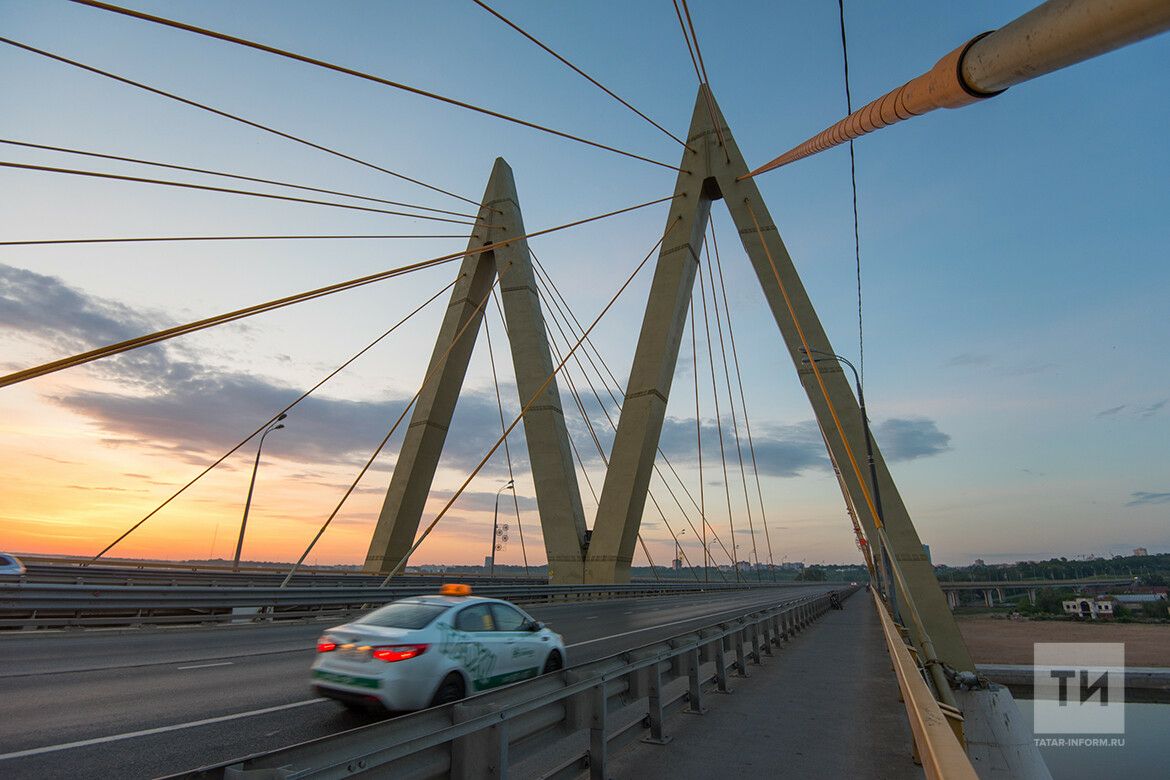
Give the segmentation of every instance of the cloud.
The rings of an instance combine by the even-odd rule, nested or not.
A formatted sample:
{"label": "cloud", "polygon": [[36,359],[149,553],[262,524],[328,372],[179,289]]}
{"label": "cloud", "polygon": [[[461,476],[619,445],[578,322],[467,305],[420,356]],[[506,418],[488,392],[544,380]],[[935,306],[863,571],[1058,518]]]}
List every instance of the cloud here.
{"label": "cloud", "polygon": [[1132,500],[1126,503],[1127,507],[1170,503],[1170,492],[1158,492],[1138,491],[1131,494]]}
{"label": "cloud", "polygon": [[[195,462],[223,452],[299,396],[303,391],[259,376],[210,366],[185,357],[170,344],[133,351],[119,358],[94,364],[101,376],[118,384],[118,390],[64,390],[49,400],[96,423],[110,445],[140,444]],[[118,341],[161,327],[162,317],[144,317],[122,305],[82,293],[56,278],[0,264],[0,326],[71,352]],[[405,395],[388,391],[383,402],[356,401],[319,395],[310,396],[291,411],[285,428],[266,439],[265,454],[321,463],[361,463],[368,456],[411,400]],[[444,449],[444,465],[470,470],[498,438],[500,427],[494,391],[465,390],[461,395]],[[514,466],[526,467],[526,450],[519,430],[510,438]],[[400,427],[386,454],[394,454],[408,421]],[[485,469],[491,474],[504,467],[503,452]]]}
{"label": "cloud", "polygon": [[976,366],[985,365],[991,362],[991,356],[986,354],[978,353],[965,352],[954,356],[945,362],[943,367],[955,367]]}
{"label": "cloud", "polygon": [[[495,507],[496,493],[485,491],[464,491],[454,505],[464,511],[474,511],[491,512]],[[517,499],[521,511],[535,511],[537,507],[536,497],[517,495]],[[510,514],[514,513],[513,501],[509,491],[504,491],[500,496],[500,508],[502,516],[506,511]],[[455,492],[450,490],[431,490],[430,497],[435,499],[448,500]]]}
{"label": "cloud", "polygon": [[925,418],[907,419],[891,418],[875,426],[874,432],[881,445],[883,453],[888,461],[904,461],[937,455],[949,450],[950,436],[939,430],[934,421]]}
{"label": "cloud", "polygon": [[[116,383],[117,389],[66,389],[50,397],[53,402],[94,422],[109,446],[142,445],[191,462],[204,463],[222,453],[299,396],[302,390],[257,375],[206,365],[167,344],[133,352],[121,359],[96,364],[102,376]],[[118,303],[86,295],[55,278],[0,264],[0,325],[67,350],[79,350],[157,329],[166,322],[161,316],[143,316]],[[305,399],[290,412],[286,427],[265,439],[265,456],[309,463],[358,465],[366,460],[411,399],[403,393],[387,390],[383,401],[357,401],[317,394]],[[753,428],[756,458],[761,474],[787,478],[830,468],[816,422],[808,420],[794,424],[762,423]],[[493,389],[463,388],[446,441],[441,466],[469,472],[500,437],[500,420]],[[889,461],[928,457],[948,450],[950,439],[932,420],[922,419],[888,419],[874,429]],[[689,467],[695,460],[695,420],[666,418],[659,445],[672,460]],[[569,395],[561,388],[567,426],[587,466],[596,467],[602,461]],[[589,393],[582,400],[604,453],[612,448],[613,432],[605,411],[616,421],[619,411],[607,397],[604,410]],[[702,420],[703,460],[713,466],[719,460],[719,431],[713,419]],[[513,468],[517,473],[528,471],[528,453],[521,428],[509,437]],[[495,494],[466,493],[459,504],[473,510],[489,509]],[[498,479],[508,473],[502,447],[480,473]],[[382,468],[394,461],[409,415],[377,463]],[[723,444],[729,463],[738,461],[730,420],[723,420]],[[500,388],[507,398],[517,397],[511,385]],[[524,509],[535,509],[534,500],[523,496]],[[749,458],[745,434],[741,433],[745,459]]]}
{"label": "cloud", "polygon": [[1170,400],[1170,399],[1163,399],[1142,409],[1137,412],[1138,416],[1142,418],[1148,418],[1153,416],[1163,409]]}

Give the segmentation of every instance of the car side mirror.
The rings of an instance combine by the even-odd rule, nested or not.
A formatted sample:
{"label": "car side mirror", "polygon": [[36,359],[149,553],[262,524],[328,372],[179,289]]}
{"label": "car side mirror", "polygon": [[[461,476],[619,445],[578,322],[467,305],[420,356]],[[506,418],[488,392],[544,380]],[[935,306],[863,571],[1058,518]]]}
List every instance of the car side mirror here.
{"label": "car side mirror", "polygon": [[527,623],[527,630],[531,632],[537,632],[545,628],[545,624],[543,622],[532,620]]}

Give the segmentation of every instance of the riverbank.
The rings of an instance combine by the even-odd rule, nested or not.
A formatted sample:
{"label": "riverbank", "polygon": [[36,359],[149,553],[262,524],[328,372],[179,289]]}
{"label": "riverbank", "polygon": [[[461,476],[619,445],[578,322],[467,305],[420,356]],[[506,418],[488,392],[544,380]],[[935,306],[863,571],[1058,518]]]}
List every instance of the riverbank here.
{"label": "riverbank", "polygon": [[1124,642],[1126,646],[1126,665],[1136,667],[1170,667],[1170,624],[1132,624],[1098,621],[1093,622],[1012,620],[983,615],[957,616],[959,628],[976,664],[1032,665],[1033,661],[1033,644],[1039,642]]}

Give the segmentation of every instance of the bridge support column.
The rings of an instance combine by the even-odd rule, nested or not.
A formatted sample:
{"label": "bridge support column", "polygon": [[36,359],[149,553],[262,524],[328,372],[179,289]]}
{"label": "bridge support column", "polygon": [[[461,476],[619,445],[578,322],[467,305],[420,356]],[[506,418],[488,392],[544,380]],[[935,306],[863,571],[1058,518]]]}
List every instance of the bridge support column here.
{"label": "bridge support column", "polygon": [[[884,527],[888,554],[896,561],[924,626],[940,659],[955,669],[975,669],[910,517],[878,447],[870,438],[876,486],[867,461],[867,434],[850,381],[837,361],[820,359],[835,353],[753,179],[741,179],[749,170],[707,85],[702,85],[697,98],[667,225],[668,231],[657,264],[590,545],[586,555],[585,576],[588,582],[624,581],[628,575],[675,366],[711,201],[721,199],[725,202],[826,441],[832,460],[839,465],[847,503],[857,509],[871,550],[878,539],[877,526]],[[876,496],[880,494],[881,512],[877,511]]]}
{"label": "bridge support column", "polygon": [[[365,569],[387,573],[402,560],[414,542],[479,330],[497,272],[521,405],[527,404],[554,369],[526,240],[518,239],[492,251],[465,257],[426,373],[426,380],[413,412],[367,556]],[[555,378],[525,413],[524,427],[552,583],[581,583],[585,522],[557,384]],[[480,224],[468,243],[469,250],[526,234],[511,169],[503,159],[496,160],[478,217]]]}

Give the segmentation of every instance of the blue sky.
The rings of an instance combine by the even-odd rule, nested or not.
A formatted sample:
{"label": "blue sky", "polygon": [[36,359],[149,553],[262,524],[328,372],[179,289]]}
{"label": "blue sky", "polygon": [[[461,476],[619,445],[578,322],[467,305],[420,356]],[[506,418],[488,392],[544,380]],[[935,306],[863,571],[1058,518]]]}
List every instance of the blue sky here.
{"label": "blue sky", "polygon": [[[939,562],[1170,549],[1166,292],[1170,238],[1170,109],[1159,74],[1170,66],[1170,38],[1164,36],[1020,86],[978,106],[932,114],[864,138],[856,144],[865,306],[866,396],[880,436],[902,432],[905,450],[891,466],[920,532]],[[0,425],[12,493],[3,520],[38,527],[89,523],[99,536],[135,520],[279,397],[309,384],[450,280],[444,267],[179,340],[136,363],[76,370],[0,392]],[[496,155],[511,163],[530,231],[662,196],[673,190],[673,172],[333,73],[68,3],[2,0],[5,35],[278,127],[478,199]],[[0,296],[5,366],[19,368],[108,340],[460,249],[460,239],[0,248],[8,298]],[[680,148],[470,2],[431,3],[137,2],[134,7],[270,43],[479,104],[673,163]],[[3,137],[270,177],[458,210],[459,203],[335,158],[6,46],[0,48],[0,127]],[[713,90],[750,164],[760,164],[830,124],[845,112],[836,4],[698,3],[691,4]],[[23,171],[0,170],[0,233],[13,239],[174,234],[460,232],[460,226]],[[435,306],[328,387],[314,417],[308,410],[266,462],[256,512],[273,530],[255,554],[294,555],[393,417],[420,382],[438,320]],[[810,413],[728,220],[717,204],[714,223],[721,237],[751,419],[775,454],[764,484],[775,558],[845,561],[856,557],[839,493],[809,434]],[[697,85],[669,2],[616,4],[499,2],[497,8],[677,134],[686,131]],[[848,156],[843,147],[763,176],[758,183],[838,352],[858,356]],[[1026,12],[1030,3],[999,2],[965,6],[846,4],[854,101],[859,105],[916,75],[960,42]],[[580,317],[591,317],[661,234],[665,210],[658,207],[531,242]],[[186,515],[162,515],[141,533],[161,545],[180,523],[204,546],[235,521],[250,466],[246,452]],[[491,376],[481,341],[437,490],[449,489],[489,443]],[[599,326],[597,342],[620,378],[627,371],[650,275],[646,273]],[[363,483],[367,494],[322,560],[360,558],[393,460],[391,454]],[[138,167],[4,147],[0,159],[144,175]],[[694,409],[686,348],[668,412],[683,430]],[[461,510],[448,542],[479,539],[491,518],[471,502]],[[126,492],[99,513],[90,498],[102,487]],[[49,507],[43,496],[73,483],[87,488]],[[653,520],[646,533],[663,560],[670,548]],[[493,493],[500,473],[489,469],[472,490]],[[74,464],[27,466],[66,449]],[[681,437],[673,454],[696,489]],[[595,460],[585,465],[598,488],[603,471]],[[163,173],[160,177],[220,183],[196,176]]]}

